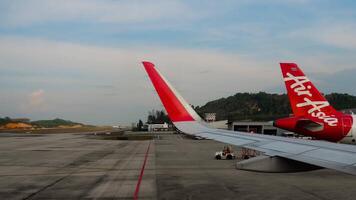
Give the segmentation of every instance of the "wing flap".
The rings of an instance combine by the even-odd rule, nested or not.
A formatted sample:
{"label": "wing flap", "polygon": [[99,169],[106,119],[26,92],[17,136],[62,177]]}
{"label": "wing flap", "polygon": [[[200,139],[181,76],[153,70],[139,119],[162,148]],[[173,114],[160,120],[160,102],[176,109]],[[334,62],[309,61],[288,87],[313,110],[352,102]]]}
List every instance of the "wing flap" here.
{"label": "wing flap", "polygon": [[306,156],[317,159],[321,159],[325,161],[331,162],[335,162],[340,163],[347,165],[352,165],[356,164],[356,155],[354,154],[340,151],[325,149],[318,149],[311,151],[302,154],[305,156]]}
{"label": "wing flap", "polygon": [[294,154],[300,154],[309,151],[317,149],[318,148],[306,145],[289,143],[278,141],[274,141],[276,142],[273,142],[260,146],[262,148],[273,150],[285,153]]}

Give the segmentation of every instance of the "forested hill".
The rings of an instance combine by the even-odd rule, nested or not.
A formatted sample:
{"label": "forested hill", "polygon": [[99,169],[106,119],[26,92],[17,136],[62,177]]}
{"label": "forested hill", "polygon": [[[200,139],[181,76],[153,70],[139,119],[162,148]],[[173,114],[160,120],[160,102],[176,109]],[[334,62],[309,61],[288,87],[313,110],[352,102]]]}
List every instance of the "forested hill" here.
{"label": "forested hill", "polygon": [[[58,119],[48,120],[42,120],[29,122],[25,122],[23,123],[40,127],[51,128],[61,126],[68,126],[83,125],[83,124],[66,120],[60,119],[56,118]],[[15,119],[12,119],[8,117],[2,118],[0,116],[0,125],[5,125],[9,123],[18,123],[20,122]]]}
{"label": "forested hill", "polygon": [[36,125],[42,127],[49,128],[53,128],[63,126],[82,126],[83,124],[75,122],[69,121],[70,120],[65,120],[57,118],[56,119],[50,120],[43,120],[35,121],[31,122],[31,124]]}
{"label": "forested hill", "polygon": [[[288,116],[291,112],[291,110],[288,98],[286,94],[271,94],[263,92],[257,93],[238,93],[232,96],[225,98],[218,99],[207,103],[203,106],[198,106],[194,109],[202,116],[204,116],[204,113],[217,113],[217,120],[249,120],[266,121]],[[356,96],[346,94],[332,93],[325,96],[333,107],[334,106],[337,110],[349,109],[352,108],[356,108]]]}

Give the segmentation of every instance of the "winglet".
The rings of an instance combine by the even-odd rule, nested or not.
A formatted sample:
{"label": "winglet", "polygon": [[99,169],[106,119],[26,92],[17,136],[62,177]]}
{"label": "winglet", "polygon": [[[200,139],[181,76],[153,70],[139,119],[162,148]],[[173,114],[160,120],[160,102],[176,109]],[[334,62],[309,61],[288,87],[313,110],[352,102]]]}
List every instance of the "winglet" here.
{"label": "winglet", "polygon": [[160,73],[155,67],[153,63],[145,61],[142,62],[147,73],[159,96],[172,122],[197,121],[201,119],[197,114],[191,107],[179,94],[170,84]]}
{"label": "winglet", "polygon": [[142,61],[142,65],[143,64],[145,68],[148,67],[154,67],[156,66],[152,63],[148,61]]}

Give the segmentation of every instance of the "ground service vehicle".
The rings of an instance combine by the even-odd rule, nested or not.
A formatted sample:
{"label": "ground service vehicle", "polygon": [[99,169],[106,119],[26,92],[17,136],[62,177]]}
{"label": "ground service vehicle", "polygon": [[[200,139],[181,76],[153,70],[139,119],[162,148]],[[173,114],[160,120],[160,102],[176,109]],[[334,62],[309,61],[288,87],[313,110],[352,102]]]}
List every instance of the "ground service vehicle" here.
{"label": "ground service vehicle", "polygon": [[223,150],[221,151],[216,152],[215,155],[215,159],[219,160],[222,159],[231,160],[236,158],[236,157],[233,152],[231,146],[225,146]]}

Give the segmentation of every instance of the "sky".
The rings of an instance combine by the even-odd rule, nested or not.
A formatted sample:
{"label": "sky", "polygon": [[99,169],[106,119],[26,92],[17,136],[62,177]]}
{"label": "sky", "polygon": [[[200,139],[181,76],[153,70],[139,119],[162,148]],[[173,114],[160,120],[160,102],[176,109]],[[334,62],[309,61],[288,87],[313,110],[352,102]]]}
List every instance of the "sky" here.
{"label": "sky", "polygon": [[340,92],[356,95],[356,2],[351,0],[330,1],[326,0],[223,0],[215,1],[181,0],[51,0],[1,0],[0,7],[0,117],[27,117],[33,120],[43,119],[62,118],[89,124],[129,124],[141,118],[145,120],[149,110],[163,108],[141,64],[143,60],[154,62],[161,72],[192,105],[203,105],[208,101],[242,92],[262,92],[285,93],[279,66],[279,62],[296,62],[323,93]]}

